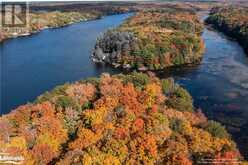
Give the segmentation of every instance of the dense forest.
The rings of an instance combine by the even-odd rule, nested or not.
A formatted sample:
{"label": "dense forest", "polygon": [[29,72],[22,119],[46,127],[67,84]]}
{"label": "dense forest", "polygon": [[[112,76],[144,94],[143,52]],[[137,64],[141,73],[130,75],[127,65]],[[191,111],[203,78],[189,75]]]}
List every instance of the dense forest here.
{"label": "dense forest", "polygon": [[212,9],[210,15],[206,21],[207,23],[215,25],[214,26],[214,27],[225,33],[225,34],[234,38],[237,39],[237,40],[247,53],[248,53],[248,8],[246,7],[241,7],[233,6],[235,7],[228,6],[230,7],[216,7]]}
{"label": "dense forest", "polygon": [[222,163],[231,164],[227,161],[241,161],[241,157],[235,145],[230,136],[222,125],[213,121],[208,121],[204,115],[193,107],[192,98],[186,90],[174,83],[173,79],[158,79],[151,73],[145,74],[134,72],[127,75],[120,74],[116,75],[102,74],[100,78],[91,78],[73,83],[56,87],[55,89],[40,96],[35,102],[21,106],[0,118],[0,136],[1,152],[6,152],[12,155],[21,155],[25,157],[24,165],[35,164],[82,164],[86,165],[95,164],[113,165],[126,164],[173,164],[184,165],[197,164],[206,159],[209,161],[216,161]]}
{"label": "dense forest", "polygon": [[171,66],[191,64],[197,63],[201,60],[204,49],[204,44],[200,36],[204,27],[194,12],[189,10],[170,7],[171,8],[152,9],[139,11],[116,29],[110,30],[98,38],[92,57],[94,62],[107,63],[113,65],[116,67],[120,66],[124,68],[130,68],[142,70],[157,70],[166,68]]}

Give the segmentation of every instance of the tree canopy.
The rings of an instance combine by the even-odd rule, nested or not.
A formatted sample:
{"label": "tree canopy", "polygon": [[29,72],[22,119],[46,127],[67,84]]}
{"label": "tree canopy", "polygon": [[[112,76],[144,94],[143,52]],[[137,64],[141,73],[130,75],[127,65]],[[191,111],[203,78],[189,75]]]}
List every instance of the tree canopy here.
{"label": "tree canopy", "polygon": [[25,157],[24,164],[101,164],[105,165],[134,164],[194,164],[205,159],[225,160],[236,159],[240,161],[241,157],[234,143],[223,126],[216,122],[208,121],[204,115],[193,107],[192,100],[188,92],[178,85],[174,83],[173,79],[168,79],[160,80],[151,73],[145,74],[134,72],[127,75],[120,74],[116,75],[102,74],[100,78],[93,78],[84,80],[71,84],[66,84],[42,95],[33,103],[23,105],[0,118],[0,136],[1,152],[6,152],[12,155],[21,155]]}

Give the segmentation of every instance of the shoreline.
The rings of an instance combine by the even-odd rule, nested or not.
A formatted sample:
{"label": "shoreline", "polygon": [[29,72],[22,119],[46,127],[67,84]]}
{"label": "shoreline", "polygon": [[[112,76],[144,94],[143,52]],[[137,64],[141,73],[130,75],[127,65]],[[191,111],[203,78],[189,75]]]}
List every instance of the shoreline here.
{"label": "shoreline", "polygon": [[241,46],[243,50],[246,54],[248,57],[248,50],[245,46],[242,40],[238,39],[241,37],[237,36],[236,36],[232,34],[231,33],[233,32],[228,30],[230,29],[225,29],[225,27],[223,26],[219,26],[217,22],[211,22],[206,24],[209,26],[211,27],[209,28],[212,28],[217,31],[222,33],[228,37],[230,37],[230,39],[234,40]]}
{"label": "shoreline", "polygon": [[[32,31],[24,33],[16,34],[18,35],[13,35],[9,37],[3,38],[4,39],[0,40],[0,44],[4,43],[4,41],[5,41],[16,38],[23,37],[27,37],[32,35],[37,34],[43,31],[44,30],[53,29],[57,29],[66,27],[74,24],[81,23],[85,22],[90,21],[101,19],[105,16],[103,16],[99,17],[98,15],[97,17],[83,20],[78,21],[69,23],[69,24],[58,26],[52,26],[54,27],[50,26],[52,27],[47,26],[42,28],[37,31]],[[123,12],[122,14],[124,14]],[[113,13],[112,15],[114,15]],[[108,16],[107,14],[106,16]]]}
{"label": "shoreline", "polygon": [[[98,37],[96,44],[91,55],[91,59],[94,63],[101,64],[107,64],[115,68],[120,68],[126,70],[149,71],[158,71],[165,70],[172,67],[189,66],[199,64],[203,57],[205,50],[205,43],[201,37],[204,25],[200,20],[196,18],[197,14],[189,14],[191,17],[197,19],[192,24],[198,28],[196,32],[188,34],[187,30],[180,23],[176,24],[178,29],[171,27],[164,27],[159,24],[162,20],[156,20],[158,21],[148,23],[146,28],[142,28],[142,24],[132,26],[132,20],[146,19],[152,16],[143,12],[137,12],[137,14],[133,16],[116,28],[105,32],[102,36]],[[157,11],[152,14],[162,17],[164,13]],[[170,21],[173,16],[170,15],[163,18]],[[149,38],[150,35],[155,35],[156,40]],[[182,47],[185,52],[180,51]],[[123,52],[126,56],[121,56]],[[183,41],[185,37],[187,40]],[[174,23],[169,24],[168,22],[168,26]],[[187,21],[186,19],[181,21]],[[164,38],[167,38],[166,42]]]}
{"label": "shoreline", "polygon": [[203,57],[200,58],[202,59],[197,59],[195,62],[191,63],[187,63],[183,64],[175,65],[168,66],[161,69],[150,69],[146,67],[136,68],[129,67],[118,63],[107,63],[94,61],[94,59],[91,60],[97,65],[102,66],[110,66],[116,69],[119,69],[125,71],[123,72],[129,71],[133,72],[131,71],[148,72],[156,72],[154,73],[163,72],[167,72],[176,69],[177,71],[177,69],[194,68],[200,65],[202,61]]}
{"label": "shoreline", "polygon": [[[239,7],[241,8],[234,9],[231,7],[223,8],[225,7],[221,8],[213,8],[210,12],[209,17],[205,20],[205,24],[209,25],[216,30],[220,31],[221,32],[227,36],[232,38],[232,39],[236,40],[243,49],[248,57],[247,32],[245,29],[247,25],[247,22],[245,22],[246,20],[242,20],[243,16],[244,17],[248,10],[245,8]],[[229,20],[227,16],[231,14],[235,15],[233,17],[237,20]],[[234,14],[238,12],[241,14]],[[239,19],[241,19],[240,21],[236,21]]]}
{"label": "shoreline", "polygon": [[127,14],[132,12],[130,11],[126,11],[128,12],[120,12],[112,13],[108,14],[110,13],[99,15],[92,16],[89,18],[83,18],[78,20],[74,22],[71,22],[67,24],[56,26],[47,26],[43,27],[38,30],[34,31],[28,31],[24,33],[14,34],[13,32],[11,35],[4,38],[0,38],[0,44],[4,43],[4,41],[11,39],[22,37],[25,37],[30,36],[34,34],[36,34],[44,30],[49,29],[54,29],[63,28],[74,24],[90,21],[101,19],[105,17],[106,16],[108,16],[120,14]]}

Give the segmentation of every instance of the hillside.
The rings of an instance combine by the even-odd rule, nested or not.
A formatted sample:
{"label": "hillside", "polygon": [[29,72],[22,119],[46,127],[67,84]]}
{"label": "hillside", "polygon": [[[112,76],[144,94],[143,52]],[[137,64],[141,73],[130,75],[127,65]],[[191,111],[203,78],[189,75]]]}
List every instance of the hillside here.
{"label": "hillside", "polygon": [[202,113],[194,109],[192,103],[192,99],[188,92],[173,82],[173,79],[165,79],[161,80],[155,77],[151,73],[148,75],[134,72],[128,75],[116,75],[102,74],[100,78],[92,78],[71,84],[66,84],[42,95],[35,102],[21,106],[0,118],[0,136],[1,152],[6,152],[12,155],[20,155],[25,157],[24,165],[35,164],[82,164],[86,165],[91,164],[117,165],[122,164],[183,164],[185,165],[196,164],[207,159],[210,161],[217,161],[228,164],[232,161],[239,161],[240,157],[239,153],[230,137],[224,128],[219,123],[212,121],[208,121]]}

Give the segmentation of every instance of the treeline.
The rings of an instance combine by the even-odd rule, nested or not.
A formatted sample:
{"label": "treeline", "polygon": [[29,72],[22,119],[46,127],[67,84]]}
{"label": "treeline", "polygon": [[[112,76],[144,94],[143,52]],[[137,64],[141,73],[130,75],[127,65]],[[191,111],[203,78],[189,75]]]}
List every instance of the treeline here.
{"label": "treeline", "polygon": [[212,121],[208,121],[204,115],[193,107],[192,98],[186,90],[174,83],[173,79],[158,79],[152,74],[144,74],[135,72],[127,75],[120,74],[111,76],[108,74],[102,74],[100,78],[91,78],[71,84],[67,84],[57,87],[53,90],[42,95],[35,102],[21,106],[0,118],[0,153],[9,153],[9,156],[24,156],[23,164],[67,164],[82,164],[87,165],[98,164],[105,165],[136,164],[179,164],[185,165],[198,164],[207,160],[213,163],[217,161],[221,164],[232,164],[232,161],[238,162],[242,159],[233,141],[223,126],[216,122]]}
{"label": "treeline", "polygon": [[92,55],[93,61],[97,62],[106,63],[119,67],[143,70],[155,70],[164,69],[171,66],[192,64],[197,63],[201,60],[204,49],[204,44],[200,36],[203,30],[203,26],[196,14],[192,11],[178,9],[175,7],[171,8],[146,9],[138,12],[124,23],[116,29],[110,30],[98,38]]}
{"label": "treeline", "polygon": [[[74,23],[98,18],[100,16],[96,13],[75,12],[72,12],[50,11],[52,12],[33,12],[29,13],[29,19],[27,23],[28,24],[23,27],[21,27],[16,30],[12,27],[3,27],[0,32],[0,42],[5,39],[25,35],[29,35],[33,33],[36,33],[46,28],[54,28],[61,27]],[[24,15],[20,15],[20,17],[24,20],[26,19]]]}
{"label": "treeline", "polygon": [[[107,15],[125,13],[136,10],[128,4],[125,6],[123,5],[119,6],[116,4],[111,4],[107,5],[106,3],[99,4],[95,3],[91,5],[87,4],[77,6],[75,5],[57,5],[39,6],[32,5],[30,8],[30,13],[27,14],[29,18],[26,27],[16,29],[11,27],[2,27],[0,33],[0,42],[8,38],[16,37],[24,35],[29,35],[40,31],[46,28],[53,28],[62,27],[74,23],[101,18],[102,16]],[[17,16],[25,20],[25,15],[21,14]],[[9,14],[11,13],[6,13]],[[1,22],[1,17],[0,20]]]}
{"label": "treeline", "polygon": [[207,19],[206,22],[214,25],[214,27],[225,33],[227,35],[232,37],[236,39],[244,49],[247,54],[248,52],[248,8],[244,7],[240,7],[234,6],[233,7],[229,6],[230,7],[217,7],[212,9],[210,15]]}

